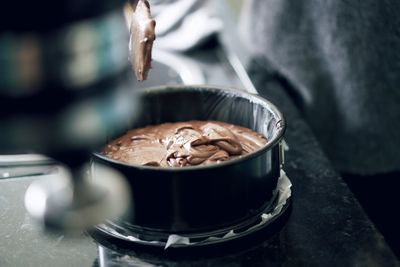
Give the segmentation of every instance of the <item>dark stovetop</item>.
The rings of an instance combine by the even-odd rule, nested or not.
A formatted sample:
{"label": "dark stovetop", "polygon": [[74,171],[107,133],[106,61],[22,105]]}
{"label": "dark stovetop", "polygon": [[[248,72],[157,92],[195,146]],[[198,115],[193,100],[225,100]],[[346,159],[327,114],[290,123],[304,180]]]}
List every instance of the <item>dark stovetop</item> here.
{"label": "dark stovetop", "polygon": [[271,230],[257,233],[250,242],[237,242],[229,246],[217,246],[209,252],[187,252],[165,254],[166,252],[156,255],[151,252],[135,248],[128,250],[105,242],[100,245],[86,235],[73,239],[62,236],[46,236],[39,232],[32,224],[23,207],[23,196],[27,186],[35,177],[12,179],[0,179],[0,251],[0,266],[217,266],[371,266],[400,266],[394,255],[381,235],[368,218],[340,176],[334,171],[306,123],[285,91],[285,85],[273,76],[268,76],[258,68],[252,68],[251,77],[261,95],[269,99],[279,107],[287,119],[288,125],[285,137],[290,149],[286,154],[285,170],[293,185],[291,208]]}

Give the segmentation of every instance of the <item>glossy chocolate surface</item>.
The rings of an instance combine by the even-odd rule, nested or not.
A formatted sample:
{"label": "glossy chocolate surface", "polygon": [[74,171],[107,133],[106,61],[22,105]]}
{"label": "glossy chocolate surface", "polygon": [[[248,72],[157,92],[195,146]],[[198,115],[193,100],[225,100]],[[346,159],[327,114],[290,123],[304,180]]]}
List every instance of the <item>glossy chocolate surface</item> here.
{"label": "glossy chocolate surface", "polygon": [[268,141],[260,134],[247,128],[217,121],[186,121],[188,122],[166,123],[131,130],[124,135],[113,141],[103,149],[103,153],[111,158],[131,164],[170,167],[178,167],[213,164],[239,157],[252,152],[264,146]]}

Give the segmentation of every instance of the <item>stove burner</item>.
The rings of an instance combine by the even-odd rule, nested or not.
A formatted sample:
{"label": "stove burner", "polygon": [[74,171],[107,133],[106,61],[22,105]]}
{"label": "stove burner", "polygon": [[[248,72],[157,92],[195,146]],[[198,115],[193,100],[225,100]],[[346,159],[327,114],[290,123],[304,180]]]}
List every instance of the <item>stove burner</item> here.
{"label": "stove burner", "polygon": [[92,235],[95,239],[103,237],[107,239],[111,238],[118,243],[118,241],[122,241],[134,244],[147,246],[165,248],[163,249],[172,248],[197,247],[222,243],[242,238],[250,235],[263,229],[267,228],[286,212],[290,204],[291,190],[291,182],[282,170],[280,179],[279,177],[277,188],[274,193],[273,201],[260,213],[235,225],[230,226],[226,228],[208,232],[196,233],[186,233],[181,235],[149,230],[145,229],[125,223],[121,226],[109,221],[96,227]]}

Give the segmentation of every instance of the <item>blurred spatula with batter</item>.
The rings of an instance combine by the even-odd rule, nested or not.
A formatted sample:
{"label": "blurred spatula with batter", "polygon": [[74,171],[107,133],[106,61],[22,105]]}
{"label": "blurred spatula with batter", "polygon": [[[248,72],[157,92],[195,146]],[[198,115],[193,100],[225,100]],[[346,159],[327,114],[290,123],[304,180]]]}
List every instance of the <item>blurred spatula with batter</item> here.
{"label": "blurred spatula with batter", "polygon": [[151,15],[149,2],[146,0],[132,0],[134,1],[129,1],[125,8],[125,13],[130,31],[129,50],[129,59],[132,65],[133,70],[136,76],[139,81],[146,80],[149,71],[151,67],[152,51],[153,43],[155,39],[155,21]]}

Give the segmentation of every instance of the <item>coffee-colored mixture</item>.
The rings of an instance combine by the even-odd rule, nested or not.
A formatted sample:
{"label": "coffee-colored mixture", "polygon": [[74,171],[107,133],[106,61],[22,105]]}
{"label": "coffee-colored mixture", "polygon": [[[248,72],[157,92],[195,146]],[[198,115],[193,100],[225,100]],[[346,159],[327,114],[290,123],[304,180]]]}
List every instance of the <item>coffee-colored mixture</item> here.
{"label": "coffee-colored mixture", "polygon": [[210,164],[233,159],[257,150],[265,145],[267,141],[262,135],[247,128],[217,121],[186,121],[188,122],[168,123],[154,125],[128,131],[125,135],[113,141],[104,148],[103,153],[110,158],[131,164],[168,167],[178,167]]}
{"label": "coffee-colored mixture", "polygon": [[146,80],[149,71],[151,67],[152,53],[153,43],[156,37],[155,34],[155,27],[156,23],[151,15],[149,2],[146,0],[131,0],[125,9],[130,30],[129,53],[129,58],[131,62],[134,73],[139,81]]}

